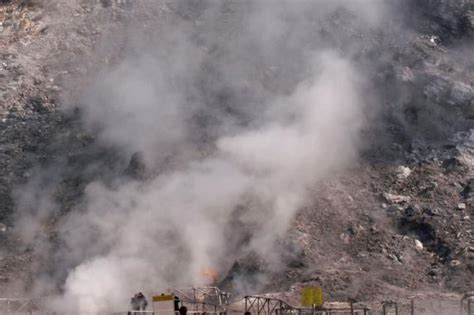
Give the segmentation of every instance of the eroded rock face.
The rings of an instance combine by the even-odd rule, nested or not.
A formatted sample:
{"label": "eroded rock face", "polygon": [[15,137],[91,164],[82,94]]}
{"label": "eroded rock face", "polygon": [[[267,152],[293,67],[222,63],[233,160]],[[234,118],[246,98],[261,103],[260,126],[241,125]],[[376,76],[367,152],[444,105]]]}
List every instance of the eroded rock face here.
{"label": "eroded rock face", "polygon": [[473,34],[473,30],[472,15],[474,11],[474,6],[472,2],[468,0],[417,0],[416,2],[418,9],[432,21],[431,29],[444,39],[449,39],[452,37],[458,38],[464,36]]}
{"label": "eroded rock face", "polygon": [[[327,192],[307,208],[292,228],[293,238],[301,247],[291,245],[283,250],[284,271],[276,276],[258,253],[245,254],[232,265],[222,284],[226,285],[237,279],[249,285],[240,289],[271,288],[277,290],[298,282],[312,281],[324,285],[343,296],[354,290],[376,295],[382,283],[397,286],[405,290],[416,290],[418,285],[435,285],[447,283],[450,290],[464,290],[469,284],[463,275],[473,270],[472,230],[474,187],[472,169],[472,131],[474,118],[472,60],[458,60],[452,53],[450,42],[471,37],[474,16],[471,1],[419,0],[415,2],[421,14],[416,17],[430,26],[409,40],[387,37],[352,29],[350,15],[340,11],[331,23],[315,31],[343,50],[345,41],[338,42],[337,32],[343,32],[345,40],[356,38],[367,47],[357,61],[370,56],[381,64],[369,75],[372,80],[380,84],[380,91],[388,91],[381,110],[383,133],[392,135],[382,144],[382,154],[370,143],[368,156],[340,189],[336,180]],[[137,181],[147,180],[147,170],[140,154],[124,156],[96,141],[94,132],[81,125],[81,119],[74,114],[57,111],[62,83],[70,74],[85,75],[92,66],[82,62],[61,72],[63,64],[55,65],[50,53],[64,61],[75,54],[90,53],[101,29],[101,17],[111,18],[117,24],[131,13],[136,3],[110,0],[90,1],[70,9],[71,23],[50,23],[53,18],[36,5],[25,6],[26,1],[2,0],[1,5],[9,6],[8,21],[3,30],[9,42],[2,42],[1,48],[8,48],[8,53],[1,53],[0,81],[7,89],[0,88],[0,131],[0,243],[8,254],[0,259],[0,287],[9,288],[18,274],[29,274],[21,280],[28,284],[35,276],[53,272],[59,255],[55,251],[61,244],[56,238],[57,222],[79,204],[88,183],[98,178],[112,181],[127,176]],[[18,207],[12,192],[27,183],[38,167],[56,169],[56,176],[47,180],[54,183],[48,192],[56,198],[60,207],[50,219],[43,234],[32,244],[19,244],[11,232],[14,226],[13,217]],[[270,63],[256,66],[256,72],[264,78],[261,83],[269,90],[284,89],[288,77],[285,73],[297,67],[289,62],[274,66]],[[196,2],[181,2],[165,8],[171,18],[199,22],[203,5]],[[217,109],[223,108],[228,115],[245,116],[234,109],[239,91],[209,91]],[[192,123],[205,125],[213,122],[214,116],[205,114]],[[202,47],[217,55],[224,53],[216,47]],[[50,252],[44,253],[42,245],[51,243]],[[463,131],[456,140],[451,137],[456,131]],[[232,17],[232,9],[226,9],[224,16]],[[53,52],[47,47],[61,47]],[[439,135],[436,141],[431,141],[435,133]],[[364,170],[365,165],[377,164]]]}

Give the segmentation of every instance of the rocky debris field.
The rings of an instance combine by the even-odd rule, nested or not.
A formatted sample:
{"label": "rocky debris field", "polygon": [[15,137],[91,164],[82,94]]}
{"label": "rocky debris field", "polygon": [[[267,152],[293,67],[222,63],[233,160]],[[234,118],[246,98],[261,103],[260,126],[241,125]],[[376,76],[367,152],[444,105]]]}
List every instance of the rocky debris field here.
{"label": "rocky debris field", "polygon": [[[344,300],[348,298],[358,301],[381,301],[388,298],[406,302],[414,296],[429,303],[434,298],[428,292],[466,292],[472,289],[472,276],[474,272],[474,232],[471,185],[473,151],[470,146],[471,134],[465,133],[462,141],[433,151],[431,157],[423,160],[406,160],[404,165],[386,165],[374,164],[356,168],[343,176],[330,179],[324,187],[315,192],[314,205],[301,210],[289,234],[292,253],[286,259],[286,272],[271,275],[272,280],[265,292],[290,292],[276,296],[297,304],[298,289],[305,286],[322,286],[330,300]],[[266,265],[250,255],[233,267],[231,277],[240,273],[251,274],[257,279],[260,274],[265,272]],[[439,296],[440,301],[452,300],[453,296]]]}
{"label": "rocky debris field", "polygon": [[[44,168],[50,171],[36,184],[45,186],[44,194],[51,193],[48,187],[52,187],[56,198],[65,206],[57,210],[58,217],[70,208],[80,196],[85,183],[114,167],[105,156],[113,156],[113,151],[106,148],[92,149],[94,138],[84,131],[76,113],[64,114],[58,107],[62,86],[70,75],[87,72],[87,64],[75,64],[73,68],[67,64],[69,56],[90,51],[97,33],[96,24],[88,23],[87,19],[91,18],[88,6],[69,7],[68,1],[52,3],[35,1],[4,1],[0,6],[0,164],[0,213],[1,223],[0,236],[2,246],[0,260],[2,295],[14,296],[24,292],[24,284],[32,282],[36,270],[43,270],[42,264],[48,254],[44,249],[35,248],[35,242],[25,244],[14,232],[14,222],[21,215],[15,212],[15,208],[22,207],[14,203],[15,195],[22,192],[26,184]],[[69,12],[75,20],[62,20],[58,10]],[[54,232],[46,228],[45,233],[37,238],[54,239]],[[46,226],[53,226],[56,218],[46,218]],[[83,165],[91,165],[90,171],[82,172]],[[32,194],[31,201],[40,198]],[[92,164],[101,169],[98,173]],[[117,162],[121,159],[110,157]]]}
{"label": "rocky debris field", "polygon": [[[264,274],[267,284],[260,291],[293,291],[300,286],[319,285],[334,299],[353,298],[359,300],[384,299],[387,295],[403,298],[418,292],[464,292],[473,289],[474,261],[474,62],[472,57],[473,9],[462,1],[416,1],[416,18],[421,20],[409,40],[396,44],[387,39],[361,37],[361,43],[377,41],[377,46],[392,51],[388,56],[372,50],[375,58],[388,60],[371,74],[384,86],[396,86],[381,95],[387,104],[378,123],[371,127],[384,137],[375,139],[365,148],[358,164],[343,174],[336,174],[312,192],[313,200],[301,210],[281,246],[289,248],[284,272],[272,273],[256,255],[237,261],[222,282],[224,287],[230,278],[245,274],[258,283]],[[105,147],[96,141],[94,133],[81,125],[81,112],[60,110],[61,99],[73,76],[80,83],[99,61],[92,53],[102,35],[119,26],[131,9],[127,1],[57,1],[53,4],[46,1],[11,1],[0,1],[0,293],[4,295],[22,295],[37,277],[50,271],[61,257],[54,257],[54,248],[62,246],[56,237],[56,222],[80,201],[85,186],[96,178],[116,178],[141,168],[136,159],[119,155],[113,147]],[[59,206],[44,222],[43,235],[33,235],[28,243],[15,234],[14,223],[22,206],[15,198],[19,191],[27,191],[30,185],[44,186],[44,194],[53,193],[52,197]],[[99,55],[113,64],[113,52],[121,46],[119,41],[111,50]],[[186,19],[193,19],[192,10],[179,12]],[[42,179],[37,183],[31,183],[31,177]],[[368,133],[366,138],[373,139],[373,133]],[[43,240],[51,246],[45,249]]]}

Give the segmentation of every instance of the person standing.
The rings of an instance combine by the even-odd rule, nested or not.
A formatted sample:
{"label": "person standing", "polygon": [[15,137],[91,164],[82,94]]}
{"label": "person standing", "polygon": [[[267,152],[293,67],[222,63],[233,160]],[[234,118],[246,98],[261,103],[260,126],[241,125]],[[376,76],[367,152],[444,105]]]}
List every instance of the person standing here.
{"label": "person standing", "polygon": [[187,307],[185,306],[181,306],[179,309],[179,315],[187,315]]}
{"label": "person standing", "polygon": [[139,292],[136,296],[136,298],[138,306],[138,310],[140,310],[145,311],[147,307],[148,303],[145,297],[142,292]]}
{"label": "person standing", "polygon": [[127,313],[130,315],[135,315],[136,313],[140,308],[137,298],[137,294],[135,294],[131,299],[130,303],[131,307],[131,312]]}

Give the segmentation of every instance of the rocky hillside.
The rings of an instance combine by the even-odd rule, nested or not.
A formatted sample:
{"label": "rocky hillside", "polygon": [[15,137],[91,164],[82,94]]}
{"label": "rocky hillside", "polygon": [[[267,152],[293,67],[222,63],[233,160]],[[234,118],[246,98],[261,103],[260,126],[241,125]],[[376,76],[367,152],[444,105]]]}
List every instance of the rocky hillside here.
{"label": "rocky hillside", "polygon": [[[109,0],[53,1],[2,0],[0,7],[0,293],[11,296],[57,294],[65,291],[67,275],[84,261],[113,250],[108,247],[79,252],[85,256],[64,254],[90,244],[71,243],[64,231],[66,226],[72,230],[71,219],[88,209],[90,184],[99,181],[117,190],[124,182],[148,183],[161,174],[178,167],[190,156],[211,156],[221,131],[259,123],[263,118],[252,113],[273,94],[288,95],[305,76],[306,64],[298,62],[310,51],[322,46],[336,50],[357,64],[368,83],[362,92],[372,95],[364,100],[375,104],[363,112],[366,117],[357,156],[348,166],[327,174],[311,187],[286,233],[275,240],[279,263],[276,267],[258,251],[246,247],[253,232],[244,233],[228,247],[243,250],[222,263],[218,283],[233,292],[297,292],[296,288],[307,285],[322,285],[330,298],[366,301],[407,297],[417,293],[459,293],[474,289],[474,55],[473,51],[474,5],[467,1],[404,1],[390,9],[398,12],[396,16],[365,24],[348,8],[338,8],[316,22],[289,10],[284,38],[259,24],[265,35],[277,37],[277,50],[266,51],[250,40],[237,47],[234,40],[244,28],[239,20],[249,14],[249,8],[238,1],[228,1],[211,11],[200,1],[166,1],[153,3],[151,11],[147,1]],[[193,74],[198,83],[182,93],[193,102],[206,103],[185,121],[195,129],[185,153],[174,158],[174,145],[152,163],[137,150],[125,150],[115,141],[104,141],[103,126],[89,116],[98,114],[83,93],[101,93],[89,88],[91,81],[108,80],[102,73],[119,68],[117,84],[134,78],[133,70],[120,68],[121,62],[140,55],[145,46],[137,37],[160,44],[175,40],[161,34],[175,27],[184,31],[201,50],[192,55],[203,63]],[[234,214],[243,231],[257,226],[240,218],[238,208]],[[236,59],[244,60],[231,67],[220,73],[221,67]],[[293,24],[308,31],[297,33],[291,31]],[[170,56],[165,53],[161,58],[167,62],[181,55]],[[245,74],[246,82],[231,79],[236,75]],[[318,15],[319,9],[311,7],[307,15]],[[180,81],[181,72],[168,80]],[[97,89],[108,89],[107,83]]]}

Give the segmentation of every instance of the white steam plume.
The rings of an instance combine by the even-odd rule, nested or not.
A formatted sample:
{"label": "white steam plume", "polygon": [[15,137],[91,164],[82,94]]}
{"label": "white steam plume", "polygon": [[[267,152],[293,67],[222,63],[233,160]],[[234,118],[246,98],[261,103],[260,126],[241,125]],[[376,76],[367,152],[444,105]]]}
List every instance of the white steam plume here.
{"label": "white steam plume", "polygon": [[[242,131],[233,136],[218,138],[215,152],[202,159],[191,160],[182,168],[161,174],[147,182],[129,182],[112,189],[98,183],[90,184],[86,191],[86,211],[69,216],[63,227],[63,236],[80,257],[89,257],[71,272],[65,284],[67,300],[76,300],[80,311],[94,312],[123,305],[134,291],[141,289],[151,293],[168,285],[203,283],[202,269],[210,267],[219,270],[222,257],[227,254],[225,231],[237,206],[248,200],[253,204],[241,219],[245,223],[256,225],[249,248],[262,252],[260,248],[271,248],[272,242],[286,231],[288,224],[304,201],[306,190],[332,171],[345,165],[355,157],[359,131],[363,120],[363,104],[358,90],[359,78],[350,63],[331,53],[316,56],[315,64],[320,68],[315,77],[300,84],[292,95],[277,100],[278,106],[269,106],[268,119],[260,128]],[[89,256],[89,252],[100,253]]]}
{"label": "white steam plume", "polygon": [[[119,180],[114,183],[93,182],[87,186],[83,202],[61,222],[60,238],[69,250],[61,253],[71,269],[64,284],[64,295],[55,307],[62,310],[88,312],[127,308],[128,299],[134,292],[157,293],[165,287],[205,283],[202,271],[208,267],[224,273],[241,254],[255,249],[270,265],[278,266],[272,246],[277,238],[284,235],[294,215],[304,204],[309,190],[319,181],[355,160],[360,142],[359,134],[364,123],[364,114],[369,98],[363,95],[367,83],[348,56],[334,50],[316,34],[318,23],[332,15],[344,1],[285,2],[279,7],[266,2],[238,5],[244,19],[235,26],[242,34],[220,22],[227,2],[219,4],[203,2],[200,16],[195,21],[156,29],[158,35],[145,43],[139,41],[127,56],[109,71],[103,71],[85,92],[80,103],[86,125],[98,131],[99,141],[117,146],[128,156],[138,151],[143,154],[148,173],[145,180]],[[378,20],[371,1],[360,1],[361,20],[368,21],[369,27]],[[273,80],[270,74],[261,73],[274,65],[279,76]],[[249,235],[249,242],[235,243],[243,234]],[[204,122],[197,119],[203,112],[205,116]],[[214,124],[207,121],[209,117],[218,121]],[[224,97],[213,97],[223,91]],[[317,14],[313,22],[310,12]],[[373,10],[363,10],[368,4]],[[306,43],[310,37],[315,43]]]}

